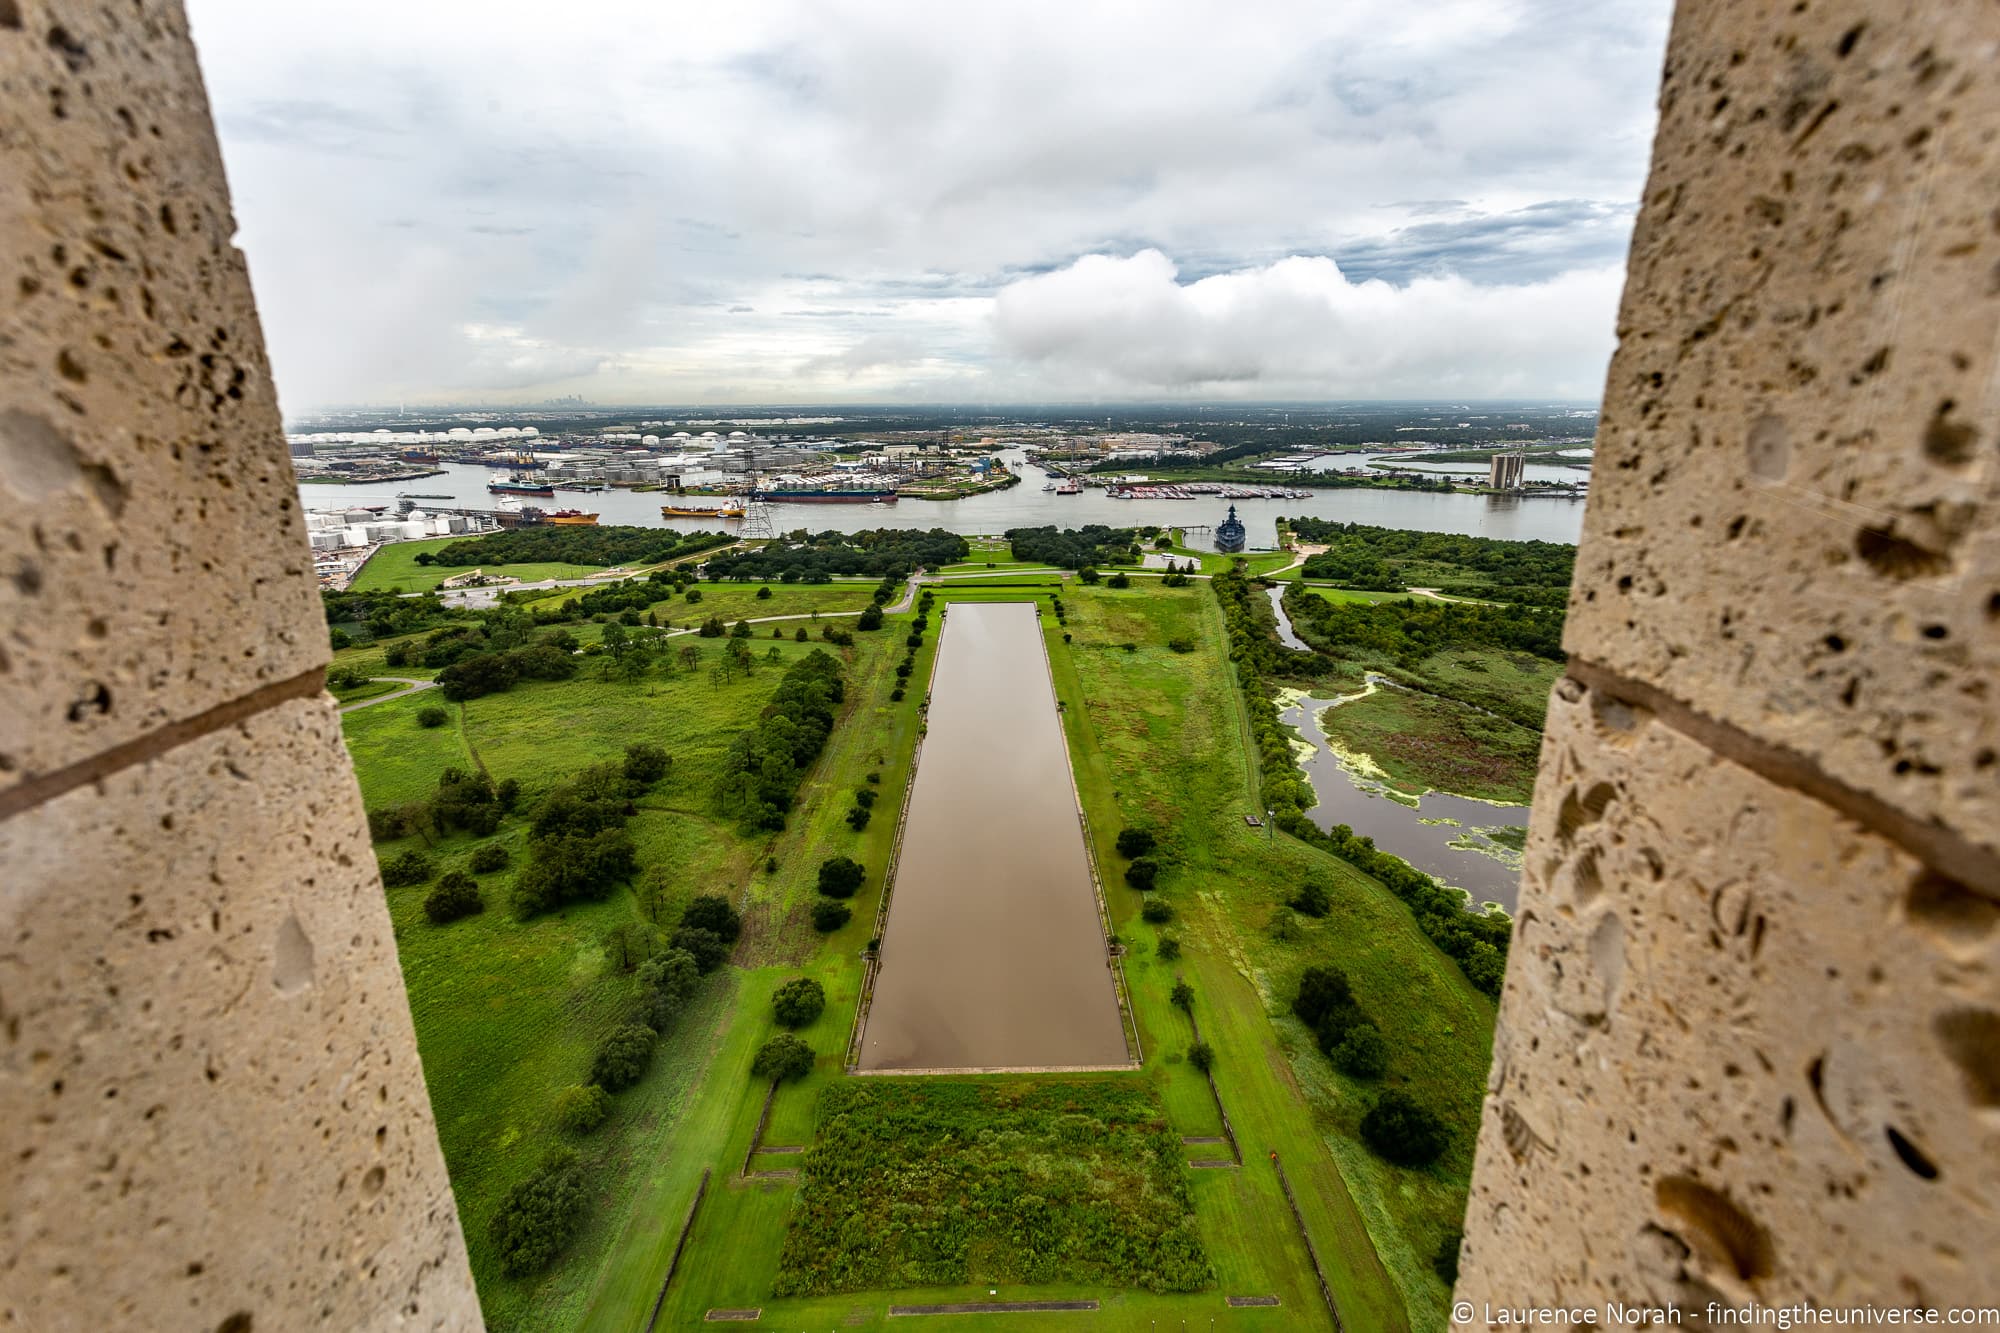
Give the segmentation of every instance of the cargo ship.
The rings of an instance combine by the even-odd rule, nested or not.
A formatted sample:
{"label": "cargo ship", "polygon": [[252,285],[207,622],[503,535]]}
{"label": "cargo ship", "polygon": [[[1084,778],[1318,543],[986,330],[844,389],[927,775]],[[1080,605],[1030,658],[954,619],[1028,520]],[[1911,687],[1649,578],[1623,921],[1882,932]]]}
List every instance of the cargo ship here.
{"label": "cargo ship", "polygon": [[551,485],[530,480],[509,481],[491,481],[487,488],[491,494],[522,496],[553,497],[555,491]]}
{"label": "cargo ship", "polygon": [[713,508],[684,505],[663,505],[660,511],[663,517],[678,518],[742,519],[745,515],[745,509],[739,504],[727,503],[721,506]]}
{"label": "cargo ship", "polygon": [[440,456],[436,451],[417,448],[403,449],[398,456],[402,461],[428,463],[434,464],[440,462]]}
{"label": "cargo ship", "polygon": [[898,498],[894,490],[854,489],[774,489],[760,492],[757,498],[774,503],[786,503],[865,504],[872,503],[893,504]]}
{"label": "cargo ship", "polygon": [[530,455],[487,455],[474,460],[487,467],[526,470],[531,470],[540,466],[540,462]]}
{"label": "cargo ship", "polygon": [[543,517],[543,521],[557,525],[596,525],[598,521],[598,514],[585,512],[573,509],[563,509],[546,512]]}

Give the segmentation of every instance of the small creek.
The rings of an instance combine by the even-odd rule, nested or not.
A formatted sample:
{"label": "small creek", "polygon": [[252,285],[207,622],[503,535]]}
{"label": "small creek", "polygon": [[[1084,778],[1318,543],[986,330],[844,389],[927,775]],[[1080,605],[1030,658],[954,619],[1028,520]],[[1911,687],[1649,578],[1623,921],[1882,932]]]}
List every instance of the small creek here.
{"label": "small creek", "polygon": [[[1474,907],[1492,901],[1512,914],[1517,899],[1520,855],[1476,831],[1503,825],[1525,825],[1527,807],[1486,802],[1451,793],[1432,791],[1417,799],[1394,793],[1365,755],[1344,753],[1325,733],[1321,721],[1324,712],[1367,696],[1379,688],[1401,688],[1370,672],[1365,688],[1350,695],[1321,698],[1284,690],[1277,699],[1281,721],[1295,729],[1312,753],[1300,755],[1300,764],[1319,801],[1306,814],[1322,830],[1344,824],[1410,865],[1470,894]],[[1281,642],[1304,650],[1280,602],[1281,588],[1269,590]]]}

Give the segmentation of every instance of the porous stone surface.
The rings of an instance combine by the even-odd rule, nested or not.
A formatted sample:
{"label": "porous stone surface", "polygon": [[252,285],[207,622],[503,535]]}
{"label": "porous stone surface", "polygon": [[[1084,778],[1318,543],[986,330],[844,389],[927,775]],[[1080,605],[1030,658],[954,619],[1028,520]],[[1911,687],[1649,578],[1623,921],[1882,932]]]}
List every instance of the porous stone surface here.
{"label": "porous stone surface", "polygon": [[2000,1190],[2000,909],[1815,801],[1724,760],[1643,710],[1565,680],[1552,704],[1532,816],[1523,889],[1482,1124],[1456,1299],[1472,1302],[1476,1323],[1502,1323],[1488,1312],[1537,1306],[1680,1305],[1698,1327],[1710,1303],[1936,1305],[1991,1304]]}
{"label": "porous stone surface", "polygon": [[1701,712],[1801,756],[1837,781],[1987,849],[2000,845],[2000,210],[2000,7],[1947,0],[1765,4],[1750,0],[1683,0],[1677,11],[1661,96],[1662,120],[1633,245],[1566,636],[1571,653],[1658,686]]}
{"label": "porous stone surface", "polygon": [[179,5],[21,2],[0,4],[0,510],[0,791],[324,663],[328,654],[287,450],[199,73]]}
{"label": "porous stone surface", "polygon": [[286,704],[0,823],[0,1127],[0,1326],[40,1329],[473,1329],[480,1316],[421,1070],[382,892],[335,714],[325,701]]}

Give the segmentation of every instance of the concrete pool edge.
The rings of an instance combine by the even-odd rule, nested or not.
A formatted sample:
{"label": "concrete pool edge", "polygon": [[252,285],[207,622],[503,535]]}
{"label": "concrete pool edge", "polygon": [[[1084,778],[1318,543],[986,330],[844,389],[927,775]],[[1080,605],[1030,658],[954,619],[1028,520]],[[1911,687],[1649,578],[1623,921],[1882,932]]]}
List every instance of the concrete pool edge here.
{"label": "concrete pool edge", "polygon": [[[1112,932],[1108,906],[1089,823],[1078,787],[1064,703],[1056,683],[1048,636],[1039,599],[1028,597],[1016,604],[1032,606],[1050,702],[1056,713],[1064,767],[1081,835],[1105,965],[1109,974],[1128,1060],[1123,1063],[925,1067],[921,1068],[862,1069],[860,1065],[903,848],[911,805],[917,788],[928,722],[920,723],[876,912],[872,947],[864,952],[864,971],[843,1063],[845,1074],[872,1076],[938,1076],[1025,1073],[1095,1073],[1136,1071],[1143,1067],[1143,1048],[1122,962],[1125,950]],[[951,603],[948,592],[939,587],[939,630],[918,712],[927,716]]]}

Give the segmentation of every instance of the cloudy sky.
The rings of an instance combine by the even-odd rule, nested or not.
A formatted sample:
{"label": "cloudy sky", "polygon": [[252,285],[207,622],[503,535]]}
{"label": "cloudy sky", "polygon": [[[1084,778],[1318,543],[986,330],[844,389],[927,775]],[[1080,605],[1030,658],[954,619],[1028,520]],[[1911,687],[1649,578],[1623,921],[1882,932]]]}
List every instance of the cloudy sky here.
{"label": "cloudy sky", "polygon": [[1667,0],[1147,0],[1007,0],[994,4],[574,0],[565,6],[454,0],[188,0],[286,411],[362,401],[533,401],[574,393],[605,403],[1550,397],[1596,399],[1610,349],[1620,271],[1652,133]]}

